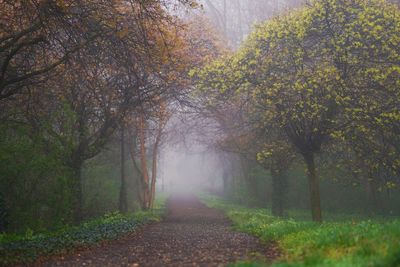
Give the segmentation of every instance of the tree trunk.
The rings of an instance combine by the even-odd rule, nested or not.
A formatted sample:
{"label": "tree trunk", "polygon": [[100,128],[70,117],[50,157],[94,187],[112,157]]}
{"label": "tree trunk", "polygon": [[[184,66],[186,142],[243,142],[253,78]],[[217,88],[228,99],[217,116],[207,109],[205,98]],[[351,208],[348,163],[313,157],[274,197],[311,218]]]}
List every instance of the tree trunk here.
{"label": "tree trunk", "polygon": [[223,27],[224,35],[227,39],[228,38],[227,23],[227,4],[226,0],[223,0],[223,25],[224,29]]}
{"label": "tree trunk", "polygon": [[164,192],[165,192],[165,179],[163,175],[161,178],[161,191]]}
{"label": "tree trunk", "polygon": [[73,177],[72,178],[71,188],[72,198],[73,220],[74,224],[79,224],[83,219],[83,202],[82,181],[82,168],[83,162],[79,160],[77,160],[71,165],[72,173]]}
{"label": "tree trunk", "polygon": [[156,186],[157,170],[157,151],[156,146],[158,146],[159,145],[155,145],[155,147],[153,153],[152,171],[151,189],[150,204],[150,208],[152,208],[154,207],[155,193]]}
{"label": "tree trunk", "polygon": [[271,172],[272,180],[272,202],[271,209],[272,215],[282,217],[284,216],[284,212],[286,199],[287,187],[287,177],[285,172],[283,171],[273,171]]}
{"label": "tree trunk", "polygon": [[223,194],[226,198],[228,196],[229,192],[228,188],[229,180],[228,182],[229,178],[229,175],[227,170],[225,169],[226,167],[223,170],[222,174],[223,184]]}
{"label": "tree trunk", "polygon": [[5,200],[2,193],[0,191],[0,233],[5,232],[8,228],[9,224],[8,217],[8,211],[6,205]]}
{"label": "tree trunk", "polygon": [[162,117],[159,122],[159,127],[157,133],[156,138],[153,149],[152,162],[152,171],[151,190],[150,203],[150,207],[153,208],[154,204],[156,187],[157,171],[157,163],[159,148],[161,140],[163,128],[164,126],[164,121]]}
{"label": "tree trunk", "polygon": [[249,202],[248,204],[252,207],[257,207],[259,203],[258,194],[258,186],[256,178],[251,174],[250,170],[254,167],[252,162],[246,158],[242,156],[240,156],[242,172],[243,174],[243,178],[245,182],[247,187],[247,191],[250,197],[249,198]]}
{"label": "tree trunk", "polygon": [[311,153],[303,154],[303,156],[307,166],[307,172],[309,184],[310,202],[311,209],[312,213],[312,217],[313,221],[320,222],[322,222],[322,213],[321,208],[320,191],[319,180],[317,176],[314,159],[314,153],[310,152]]}
{"label": "tree trunk", "polygon": [[149,176],[147,166],[147,156],[145,142],[146,137],[145,134],[145,122],[144,117],[145,116],[141,115],[139,121],[139,126],[138,128],[139,132],[140,150],[140,154],[141,168],[143,179],[143,204],[144,202],[143,208],[146,210],[150,208],[150,197],[149,180]]}
{"label": "tree trunk", "polygon": [[378,190],[378,185],[376,181],[371,173],[368,173],[367,184],[367,190],[366,190],[368,198],[369,213],[374,215],[382,212],[381,197]]}
{"label": "tree trunk", "polygon": [[155,199],[156,184],[157,174],[157,163],[159,144],[161,136],[161,131],[160,131],[156,139],[156,141],[154,145],[152,163],[152,172],[151,189],[150,204],[150,208],[153,208]]}
{"label": "tree trunk", "polygon": [[126,184],[125,165],[125,143],[124,128],[122,125],[121,130],[121,182],[119,200],[119,211],[122,213],[127,213],[128,209],[127,192]]}
{"label": "tree trunk", "polygon": [[135,179],[135,186],[138,202],[139,200],[140,208],[143,209],[144,207],[144,193],[143,176],[138,165],[136,161],[136,153],[137,137],[137,133],[132,133],[131,129],[127,131],[129,135],[128,139],[129,151],[131,157],[133,168],[133,176]]}

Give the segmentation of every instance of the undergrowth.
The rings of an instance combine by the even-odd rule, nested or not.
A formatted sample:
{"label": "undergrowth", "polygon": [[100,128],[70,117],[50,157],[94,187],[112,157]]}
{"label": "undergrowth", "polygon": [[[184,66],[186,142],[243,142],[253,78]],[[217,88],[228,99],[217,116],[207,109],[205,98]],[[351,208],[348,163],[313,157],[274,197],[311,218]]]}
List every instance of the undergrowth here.
{"label": "undergrowth", "polygon": [[38,257],[64,253],[75,248],[93,245],[101,241],[115,239],[126,233],[130,232],[147,223],[159,221],[164,213],[164,204],[166,196],[157,199],[156,204],[154,209],[150,211],[142,211],[124,215],[117,212],[107,214],[100,218],[88,221],[77,226],[66,226],[54,232],[48,232],[35,234],[29,229],[24,235],[10,234],[0,234],[0,266],[7,266],[19,263],[27,263],[35,261]]}
{"label": "undergrowth", "polygon": [[[230,204],[222,199],[207,195],[201,195],[202,200],[210,207],[224,210],[232,221],[234,229],[255,235],[265,242],[277,241],[284,255],[271,266],[279,267],[322,266],[342,267],[347,266],[373,267],[400,266],[400,220],[392,219],[385,222],[381,218],[368,220],[362,219],[343,220],[344,216],[338,216],[336,220],[331,214],[330,221],[320,224],[310,221],[287,218],[280,218],[272,216],[268,210],[262,209],[252,209]],[[239,263],[233,266],[263,266],[262,264],[246,262],[248,263]]]}

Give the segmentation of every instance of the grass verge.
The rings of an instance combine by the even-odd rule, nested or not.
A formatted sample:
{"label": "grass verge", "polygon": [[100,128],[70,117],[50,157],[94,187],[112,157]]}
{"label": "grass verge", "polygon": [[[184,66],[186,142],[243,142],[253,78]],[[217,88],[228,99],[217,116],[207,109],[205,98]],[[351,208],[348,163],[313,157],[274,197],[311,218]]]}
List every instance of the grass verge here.
{"label": "grass verge", "polygon": [[32,262],[42,256],[47,256],[57,254],[61,254],[76,248],[93,245],[101,241],[114,239],[134,230],[143,225],[152,222],[159,221],[165,212],[165,205],[166,196],[157,197],[154,210],[137,212],[131,214],[123,215],[117,212],[108,214],[100,218],[88,221],[77,226],[66,226],[58,231],[35,234],[28,230],[24,235],[8,234],[0,234],[0,266],[8,266],[20,263],[27,263]]}
{"label": "grass verge", "polygon": [[[335,221],[333,220],[319,224],[310,221],[278,218],[271,215],[269,211],[264,209],[252,209],[230,204],[220,198],[208,195],[201,195],[200,198],[210,207],[224,210],[233,223],[234,229],[254,235],[266,242],[273,240],[277,241],[284,254],[272,267],[282,267],[319,266],[333,267],[352,266],[369,267],[367,266],[382,267],[400,266],[400,220],[394,219],[383,222],[381,218],[377,220],[341,220]],[[264,266],[257,263],[239,263],[233,266]]]}

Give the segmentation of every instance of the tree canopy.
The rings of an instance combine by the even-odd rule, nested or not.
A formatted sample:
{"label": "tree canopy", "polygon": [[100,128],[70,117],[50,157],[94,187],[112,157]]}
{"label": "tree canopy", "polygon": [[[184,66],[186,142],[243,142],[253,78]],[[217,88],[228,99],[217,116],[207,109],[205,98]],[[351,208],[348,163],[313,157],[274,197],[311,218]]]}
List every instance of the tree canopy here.
{"label": "tree canopy", "polygon": [[[192,73],[199,80],[198,89],[213,99],[204,104],[219,109],[223,107],[217,100],[227,96],[233,103],[237,98],[251,102],[252,116],[257,116],[256,123],[275,128],[305,160],[309,179],[312,212],[314,220],[321,221],[319,186],[314,157],[329,146],[334,146],[343,142],[350,146],[355,157],[361,153],[367,153],[363,160],[370,169],[371,179],[380,179],[379,183],[398,182],[398,162],[399,87],[399,10],[397,6],[380,0],[369,1],[363,0],[350,1],[331,0],[327,1],[313,1],[305,7],[257,25],[254,31],[235,54]],[[279,146],[279,140],[272,141]]]}

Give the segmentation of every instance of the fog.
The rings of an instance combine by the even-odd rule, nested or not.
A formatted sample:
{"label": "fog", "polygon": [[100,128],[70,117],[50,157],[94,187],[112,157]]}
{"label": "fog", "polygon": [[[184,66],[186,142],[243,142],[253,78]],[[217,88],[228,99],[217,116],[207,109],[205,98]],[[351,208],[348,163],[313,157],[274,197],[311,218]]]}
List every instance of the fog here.
{"label": "fog", "polygon": [[183,112],[177,114],[168,124],[166,131],[167,135],[160,154],[159,163],[159,171],[158,176],[160,180],[157,186],[158,190],[163,192],[174,193],[202,192],[207,191],[221,192],[222,188],[222,173],[221,162],[213,144],[216,142],[214,132],[211,128],[213,124],[211,122],[207,123],[205,118],[194,117]]}
{"label": "fog", "polygon": [[177,145],[167,145],[163,150],[161,154],[160,165],[160,171],[159,175],[161,182],[158,187],[162,191],[178,193],[191,192],[201,192],[211,188],[214,190],[221,190],[221,170],[215,154],[207,150],[207,148],[198,144],[188,147],[183,144],[179,144]]}
{"label": "fog", "polygon": [[[273,137],[275,129],[263,129],[261,136],[258,128],[252,130],[244,124],[251,123],[245,114],[246,100],[239,104],[236,99],[216,100],[216,105],[210,108],[208,101],[209,96],[205,96],[202,109],[197,115],[197,109],[191,110],[195,115],[188,117],[178,111],[175,116],[181,117],[168,125],[169,136],[164,143],[160,157],[160,161],[158,190],[170,192],[191,192],[212,191],[255,206],[274,206],[273,192],[281,197],[282,207],[286,207],[306,209],[310,208],[307,178],[308,171],[304,172],[307,167],[304,163],[298,149],[292,143],[287,146],[289,152],[273,163],[266,163],[258,160],[260,146],[272,146],[283,143],[283,148],[288,140],[284,138],[271,144],[265,143],[263,138],[282,138],[284,132]],[[394,206],[393,198],[398,199],[398,192],[389,190],[387,195],[382,193],[388,178],[392,184],[393,174],[381,175],[388,170],[376,173],[377,184],[371,183],[349,171],[357,165],[338,168],[339,164],[329,163],[342,151],[339,149],[335,152],[328,150],[323,153],[316,153],[317,164],[324,164],[318,171],[321,177],[322,204],[327,210],[368,213],[392,213]],[[284,16],[295,9],[301,9],[309,1],[301,0],[231,0],[201,0],[201,7],[183,15],[190,19],[197,16],[204,16],[209,22],[230,53],[235,54],[257,26],[277,16]],[[273,174],[278,166],[284,177],[280,177],[281,189],[275,187]],[[219,85],[205,78],[202,82],[211,93]],[[220,72],[210,73],[210,80]],[[220,86],[224,92],[226,83],[222,82]],[[368,168],[368,165],[361,165],[360,169]],[[280,144],[276,150],[283,149]],[[229,78],[221,75],[222,80]],[[225,63],[229,66],[229,60]],[[222,99],[227,96],[221,95]],[[353,188],[348,187],[351,183]]]}
{"label": "fog", "polygon": [[[393,1],[299,0],[197,0],[113,1],[28,1],[0,1],[0,62],[2,66],[0,84],[0,230],[12,232],[52,228],[57,225],[76,224],[117,210],[123,214],[154,208],[155,192],[182,193],[213,192],[235,203],[271,209],[272,214],[283,217],[292,209],[311,211],[314,221],[322,221],[322,211],[400,216],[400,166],[399,89],[398,10]],[[357,26],[347,27],[347,20]]]}
{"label": "fog", "polygon": [[214,26],[227,41],[227,44],[233,49],[237,49],[243,41],[253,29],[255,24],[260,23],[273,17],[287,12],[289,10],[301,6],[306,0],[203,0],[198,2],[203,5],[199,12],[203,14],[211,21]]}
{"label": "fog", "polygon": [[354,266],[400,266],[400,17],[399,0],[82,0],[78,1],[22,0],[0,0],[0,266],[265,266]]}
{"label": "fog", "polygon": [[[221,193],[223,189],[222,173],[226,163],[222,158],[228,154],[215,146],[219,139],[219,127],[217,123],[197,114],[193,117],[178,113],[173,121],[168,123],[167,131],[168,135],[160,153],[159,162],[157,190],[165,192],[193,192],[210,191]],[[205,16],[228,47],[233,50],[237,49],[252,30],[256,24],[293,8],[300,6],[303,0],[235,0],[231,1],[223,0],[198,0],[200,7],[187,13],[183,12],[180,16],[190,19],[194,16]],[[197,113],[193,109],[191,112]]]}

